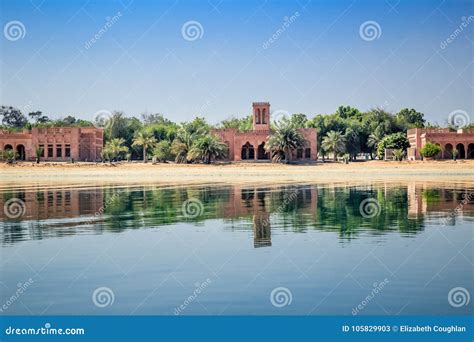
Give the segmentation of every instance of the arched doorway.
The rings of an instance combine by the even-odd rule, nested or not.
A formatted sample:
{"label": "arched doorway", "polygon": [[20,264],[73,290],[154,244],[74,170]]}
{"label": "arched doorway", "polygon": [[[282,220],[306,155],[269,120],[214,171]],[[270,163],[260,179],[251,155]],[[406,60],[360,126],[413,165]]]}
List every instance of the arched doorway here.
{"label": "arched doorway", "polygon": [[17,160],[25,160],[26,158],[25,153],[25,149],[24,145],[20,144],[16,146],[17,152]]}
{"label": "arched doorway", "polygon": [[468,145],[467,156],[468,159],[474,159],[474,143],[472,143]]}
{"label": "arched doorway", "polygon": [[241,159],[244,160],[250,160],[254,159],[255,155],[254,147],[248,141],[246,144],[242,146],[241,155]]}
{"label": "arched doorway", "polygon": [[466,155],[466,153],[464,152],[466,152],[463,144],[460,143],[456,145],[456,149],[458,150],[458,158],[461,159],[465,159]]}
{"label": "arched doorway", "polygon": [[13,146],[9,144],[6,144],[4,147],[5,152],[7,150],[13,150]]}
{"label": "arched doorway", "polygon": [[453,145],[448,143],[448,144],[445,145],[443,158],[446,159],[450,159],[454,156],[452,155],[453,149]]}
{"label": "arched doorway", "polygon": [[265,149],[265,142],[263,142],[258,146],[257,153],[257,159],[268,160],[269,158],[269,152],[266,152]]}

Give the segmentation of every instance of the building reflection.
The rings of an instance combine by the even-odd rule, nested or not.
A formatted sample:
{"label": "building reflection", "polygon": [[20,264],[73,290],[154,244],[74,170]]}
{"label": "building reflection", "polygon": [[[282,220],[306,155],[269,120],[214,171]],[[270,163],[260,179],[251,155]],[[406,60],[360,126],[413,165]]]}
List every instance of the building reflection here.
{"label": "building reflection", "polygon": [[[247,229],[247,222],[251,224],[254,248],[269,247],[276,244],[272,239],[272,231],[303,231],[313,229],[339,232],[341,238],[350,238],[359,231],[362,226],[379,234],[391,229],[396,229],[407,234],[415,234],[424,229],[425,216],[437,218],[429,223],[443,222],[440,218],[466,217],[474,215],[474,201],[473,190],[459,185],[436,187],[429,183],[414,182],[395,186],[389,184],[354,187],[350,186],[285,185],[270,187],[241,185],[229,186],[159,187],[137,187],[120,189],[120,196],[116,196],[117,189],[108,187],[47,189],[39,188],[0,192],[0,214],[1,226],[0,243],[9,244],[20,241],[76,234],[85,230],[117,232],[132,228],[158,227],[183,222],[201,222],[209,219],[236,220],[239,228]],[[377,199],[382,210],[372,221],[361,216],[358,205],[367,197]],[[203,205],[203,214],[191,219],[182,215],[182,203],[190,198],[198,199]],[[19,218],[12,218],[4,208],[12,198],[19,200],[24,204],[24,212]],[[463,200],[471,195],[470,201]]]}

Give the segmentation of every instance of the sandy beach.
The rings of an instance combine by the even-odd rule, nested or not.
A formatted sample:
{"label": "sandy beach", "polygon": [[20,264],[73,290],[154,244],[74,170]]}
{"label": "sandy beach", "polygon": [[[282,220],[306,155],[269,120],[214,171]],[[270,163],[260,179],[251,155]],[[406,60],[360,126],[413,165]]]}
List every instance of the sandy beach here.
{"label": "sandy beach", "polygon": [[185,184],[198,184],[237,183],[256,184],[303,183],[337,183],[392,182],[421,181],[443,183],[474,183],[474,160],[463,160],[461,161],[390,162],[382,161],[371,161],[346,164],[332,162],[298,165],[289,165],[265,163],[244,163],[201,165],[191,164],[187,165],[170,163],[158,164],[134,162],[130,163],[106,164],[78,163],[46,163],[36,164],[29,162],[18,163],[13,165],[0,164],[0,188],[22,188],[32,186],[76,186],[156,184],[160,185]]}

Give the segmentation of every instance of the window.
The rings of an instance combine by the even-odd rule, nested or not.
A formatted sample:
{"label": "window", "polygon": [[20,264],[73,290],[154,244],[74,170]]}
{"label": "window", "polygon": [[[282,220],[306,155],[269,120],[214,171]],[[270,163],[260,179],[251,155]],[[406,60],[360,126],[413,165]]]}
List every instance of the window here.
{"label": "window", "polygon": [[56,156],[59,158],[63,157],[62,156],[62,145],[56,145]]}
{"label": "window", "polygon": [[71,145],[67,144],[65,146],[65,157],[70,157],[71,155],[70,146]]}
{"label": "window", "polygon": [[303,156],[303,149],[299,148],[298,150],[297,148],[297,159],[301,159]]}
{"label": "window", "polygon": [[54,145],[50,144],[48,146],[48,157],[51,158],[53,157],[53,146]]}
{"label": "window", "polygon": [[42,144],[40,144],[39,147],[40,150],[41,148],[41,153],[40,157],[44,157],[45,153],[44,149],[44,145]]}
{"label": "window", "polygon": [[310,148],[306,148],[305,151],[305,158],[311,158],[311,150]]}

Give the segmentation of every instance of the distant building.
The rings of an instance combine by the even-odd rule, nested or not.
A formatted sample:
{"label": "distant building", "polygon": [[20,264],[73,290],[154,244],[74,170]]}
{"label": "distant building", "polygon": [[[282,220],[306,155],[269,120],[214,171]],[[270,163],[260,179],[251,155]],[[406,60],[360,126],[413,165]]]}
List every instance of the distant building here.
{"label": "distant building", "polygon": [[35,161],[36,155],[35,150],[40,147],[44,150],[40,159],[41,161],[66,161],[72,159],[80,161],[94,161],[100,159],[103,146],[103,129],[92,127],[52,127],[50,128],[34,128],[20,132],[9,132],[4,130],[0,130],[0,150],[6,150],[10,149],[17,152],[17,160]]}
{"label": "distant building", "polygon": [[407,137],[410,143],[410,147],[407,152],[407,158],[410,160],[414,160],[421,159],[420,151],[427,142],[437,144],[441,147],[442,151],[438,157],[438,159],[452,159],[452,152],[455,147],[458,152],[457,159],[474,159],[474,131],[461,129],[453,131],[447,128],[415,128],[407,130]]}
{"label": "distant building", "polygon": [[[241,132],[236,129],[231,128],[225,129],[217,129],[212,132],[219,136],[228,147],[228,160],[232,161],[259,160],[270,160],[270,154],[265,148],[269,138],[270,132],[270,103],[266,102],[253,102],[253,130],[249,132]],[[307,141],[307,147],[293,151],[291,160],[295,160],[308,161],[317,159],[317,132],[315,128],[304,128],[299,130]]]}

